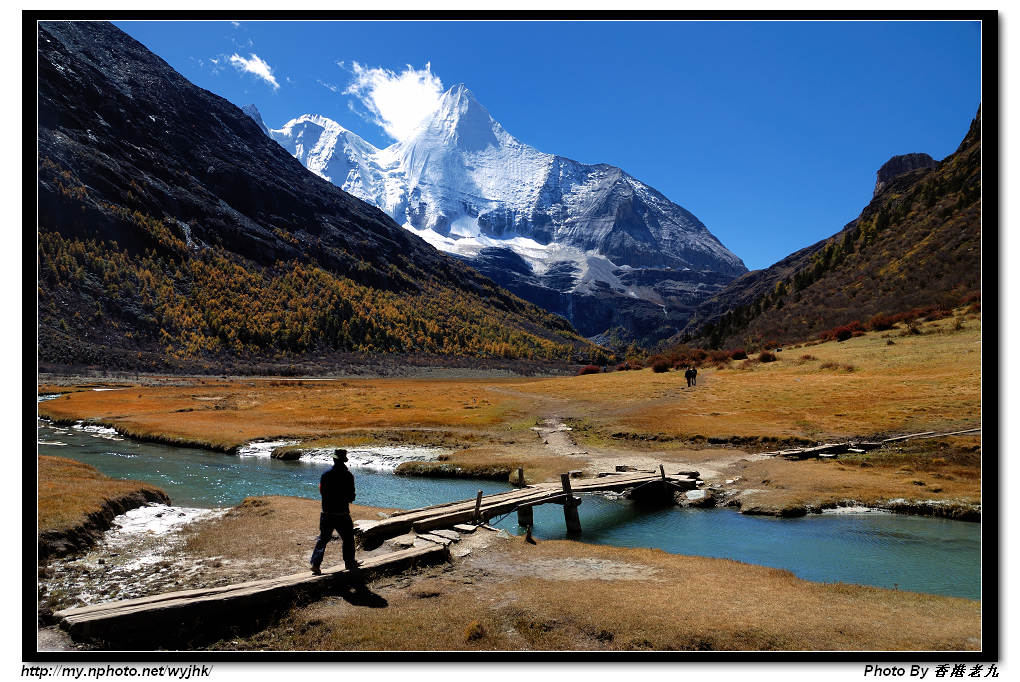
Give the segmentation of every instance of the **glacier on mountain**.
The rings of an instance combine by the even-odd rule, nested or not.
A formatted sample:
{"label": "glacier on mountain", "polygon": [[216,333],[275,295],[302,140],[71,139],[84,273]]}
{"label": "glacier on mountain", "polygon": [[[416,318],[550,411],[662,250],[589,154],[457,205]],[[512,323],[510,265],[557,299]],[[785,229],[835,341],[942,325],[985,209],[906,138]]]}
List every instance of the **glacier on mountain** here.
{"label": "glacier on mountain", "polygon": [[[441,250],[461,257],[518,294],[568,317],[583,334],[594,335],[606,330],[599,325],[621,321],[601,313],[593,323],[577,319],[573,304],[561,295],[621,296],[650,304],[658,317],[671,321],[656,335],[665,336],[693,298],[702,298],[729,280],[747,271],[742,261],[720,243],[694,215],[618,168],[605,164],[590,165],[539,151],[510,135],[461,83],[443,93],[436,111],[408,137],[381,150],[327,117],[307,113],[286,123],[281,129],[270,129],[253,106],[244,108],[260,127],[311,171],[388,213],[395,221]],[[513,260],[497,255],[493,249],[512,251]],[[505,268],[512,262],[513,276],[494,267]],[[649,271],[635,279],[633,270]]]}

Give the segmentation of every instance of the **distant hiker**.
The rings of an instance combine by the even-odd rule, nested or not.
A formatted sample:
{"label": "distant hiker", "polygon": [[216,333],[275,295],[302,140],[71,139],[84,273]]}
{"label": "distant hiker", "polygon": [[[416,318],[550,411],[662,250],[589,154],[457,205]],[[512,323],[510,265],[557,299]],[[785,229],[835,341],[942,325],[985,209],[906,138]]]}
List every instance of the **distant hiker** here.
{"label": "distant hiker", "polygon": [[333,467],[322,474],[319,485],[322,502],[322,510],[320,516],[320,532],[310,560],[312,574],[319,575],[326,545],[331,540],[334,529],[339,533],[342,543],[342,555],[345,566],[348,570],[356,570],[359,564],[355,559],[353,524],[348,505],[355,500],[354,476],[345,465],[347,458],[347,451],[343,449],[335,449],[333,456]]}
{"label": "distant hiker", "polygon": [[691,388],[694,378],[694,368],[689,366],[685,371],[685,377],[687,381],[687,386]]}
{"label": "distant hiker", "polygon": [[693,366],[691,366],[691,383],[696,386],[697,384],[697,376],[698,372],[696,368]]}

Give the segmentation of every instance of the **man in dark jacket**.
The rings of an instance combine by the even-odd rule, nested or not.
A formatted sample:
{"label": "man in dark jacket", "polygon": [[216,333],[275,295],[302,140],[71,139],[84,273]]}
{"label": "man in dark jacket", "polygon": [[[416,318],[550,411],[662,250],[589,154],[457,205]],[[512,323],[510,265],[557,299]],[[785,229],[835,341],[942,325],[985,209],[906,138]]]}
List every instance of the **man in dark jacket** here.
{"label": "man in dark jacket", "polygon": [[342,554],[345,566],[349,570],[356,570],[359,564],[355,559],[353,524],[348,505],[355,500],[354,477],[345,464],[347,460],[347,452],[343,449],[336,449],[333,456],[334,467],[322,474],[319,487],[322,500],[322,511],[320,515],[320,532],[311,557],[311,570],[313,574],[319,575],[326,545],[332,537],[334,529],[339,533],[342,543]]}

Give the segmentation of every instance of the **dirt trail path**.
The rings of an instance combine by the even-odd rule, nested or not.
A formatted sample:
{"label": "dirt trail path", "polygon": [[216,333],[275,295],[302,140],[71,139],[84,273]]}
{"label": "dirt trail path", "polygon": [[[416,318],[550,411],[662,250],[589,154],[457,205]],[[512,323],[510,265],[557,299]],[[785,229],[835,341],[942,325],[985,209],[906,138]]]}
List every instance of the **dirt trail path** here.
{"label": "dirt trail path", "polygon": [[638,452],[614,448],[598,447],[584,447],[578,444],[571,434],[572,429],[564,423],[562,417],[554,414],[542,419],[540,426],[531,427],[541,438],[543,448],[551,455],[583,458],[588,468],[597,471],[613,471],[616,466],[629,466],[641,470],[655,470],[661,464],[665,464],[668,469],[693,469],[699,471],[702,479],[710,482],[728,478],[727,469],[742,461],[756,461],[768,457],[764,455],[751,454],[738,450],[705,450],[672,452],[658,451]]}
{"label": "dirt trail path", "polygon": [[542,426],[531,427],[542,439],[543,443],[554,455],[563,456],[589,456],[588,452],[577,445],[570,433],[572,429],[562,422],[561,418],[557,416],[542,419]]}

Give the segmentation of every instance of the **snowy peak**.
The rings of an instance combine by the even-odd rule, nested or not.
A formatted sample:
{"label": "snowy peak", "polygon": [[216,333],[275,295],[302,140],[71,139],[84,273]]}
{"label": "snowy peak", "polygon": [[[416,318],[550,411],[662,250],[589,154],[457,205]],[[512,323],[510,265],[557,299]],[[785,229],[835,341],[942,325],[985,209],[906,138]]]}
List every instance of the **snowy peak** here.
{"label": "snowy peak", "polygon": [[378,153],[377,149],[359,136],[333,120],[324,116],[313,114],[305,114],[286,123],[282,129],[270,131],[271,136],[275,138],[280,137],[292,140],[296,143],[314,147],[323,138],[334,140],[342,138],[346,142],[352,144],[369,153]]}
{"label": "snowy peak", "polygon": [[[380,150],[326,117],[306,114],[268,133],[310,170],[386,212],[399,223],[439,249],[460,256],[523,297],[567,317],[579,328],[595,334],[619,323],[642,338],[652,338],[635,324],[570,304],[565,310],[555,306],[579,297],[625,301],[624,309],[642,305],[674,328],[690,305],[747,270],[739,258],[723,246],[693,214],[617,167],[606,164],[591,165],[539,151],[510,135],[462,83],[441,94],[436,109],[409,137]],[[500,274],[511,263],[530,269],[530,274],[512,282]]]}
{"label": "snowy peak", "polygon": [[286,149],[310,170],[325,179],[343,187],[354,169],[371,164],[370,160],[379,150],[356,134],[348,130],[332,119],[320,115],[306,114],[287,122],[281,129],[267,129],[267,134]]}
{"label": "snowy peak", "polygon": [[479,103],[470,90],[461,83],[447,90],[442,96],[437,109],[417,138],[428,138],[447,146],[453,146],[464,151],[479,151],[491,146],[498,146],[501,142],[499,133],[505,133],[502,128],[491,116],[485,107]]}
{"label": "snowy peak", "polygon": [[259,111],[253,103],[242,107],[242,111],[255,121],[260,128],[264,132],[268,135],[271,132],[264,122]]}

